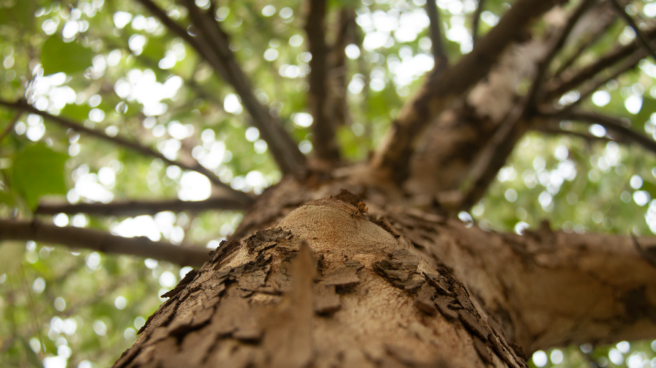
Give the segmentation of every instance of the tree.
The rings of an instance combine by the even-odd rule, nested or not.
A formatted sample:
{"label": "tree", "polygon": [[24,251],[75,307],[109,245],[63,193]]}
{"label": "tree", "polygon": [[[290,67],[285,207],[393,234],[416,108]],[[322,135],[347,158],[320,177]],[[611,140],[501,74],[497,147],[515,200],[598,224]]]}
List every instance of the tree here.
{"label": "tree", "polygon": [[[0,140],[10,141],[3,149],[0,240],[27,242],[29,264],[38,242],[146,258],[152,269],[158,260],[189,267],[176,287],[173,273],[159,275],[167,300],[141,325],[137,341],[114,363],[116,367],[157,366],[441,366],[445,367],[528,366],[526,355],[556,346],[582,345],[590,364],[605,366],[609,360],[588,346],[656,337],[656,259],[648,237],[639,236],[655,227],[651,203],[644,224],[637,225],[636,209],[647,204],[656,188],[641,173],[654,159],[642,157],[643,150],[656,152],[656,141],[639,130],[654,133],[655,100],[641,95],[652,85],[654,22],[640,18],[656,16],[652,3],[625,4],[612,0],[484,2],[361,2],[220,3],[204,0],[122,2],[96,0],[47,4],[33,1],[2,4],[3,32],[12,45],[4,46],[4,79],[0,102],[7,122]],[[14,333],[2,347],[16,355],[7,364],[35,363],[57,350],[46,364],[65,364],[71,354],[61,318],[51,320],[48,336],[27,341],[15,325],[30,325],[29,314],[5,308]],[[635,161],[630,183],[635,204],[618,211],[617,188],[626,184],[627,167],[619,162],[621,148]],[[545,157],[534,154],[544,135],[554,135],[556,167],[549,173]],[[25,269],[7,245],[0,248],[16,269],[14,286],[28,283]],[[227,237],[213,252],[189,244],[195,239]],[[522,173],[526,188],[500,186],[518,177],[514,165],[527,168]],[[220,231],[200,211],[223,210]],[[590,211],[581,203],[569,211],[565,202],[576,204],[579,197],[608,212]],[[86,255],[86,271],[99,269],[100,254]],[[33,303],[32,335],[44,333]],[[595,226],[608,234],[586,233],[579,215]],[[119,258],[110,272],[137,271]],[[108,325],[99,319],[92,324],[96,335],[105,336]],[[585,150],[603,141],[603,157]],[[633,358],[641,367],[648,355],[645,349]],[[387,21],[402,24],[392,39]],[[12,288],[5,296],[11,305],[20,293]],[[62,313],[67,303],[59,296],[53,306]],[[527,203],[509,211],[503,200]],[[472,31],[464,29],[465,14],[471,14]],[[113,303],[121,311],[127,303],[121,295]],[[546,213],[563,231],[540,219]],[[631,203],[631,192],[622,191],[620,200]],[[158,198],[140,198],[148,188]],[[101,166],[97,174],[89,176],[89,166]],[[234,142],[240,134],[253,144]],[[635,152],[618,144],[641,146]],[[68,202],[47,197],[66,195]],[[73,190],[65,176],[71,170]],[[14,65],[29,67],[19,74]]]}

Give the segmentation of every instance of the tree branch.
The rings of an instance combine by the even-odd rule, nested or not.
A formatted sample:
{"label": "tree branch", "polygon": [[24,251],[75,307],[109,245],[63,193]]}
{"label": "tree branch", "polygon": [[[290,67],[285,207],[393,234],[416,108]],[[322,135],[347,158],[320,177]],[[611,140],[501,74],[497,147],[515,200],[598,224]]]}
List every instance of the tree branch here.
{"label": "tree branch", "polygon": [[[543,97],[543,101],[550,101],[559,97],[565,93],[578,87],[582,84],[591,79],[596,75],[626,58],[640,51],[640,48],[635,41],[625,46],[619,47],[603,56],[597,59],[597,61],[577,71],[573,71],[570,73],[563,73],[562,78],[550,81],[547,86]],[[653,28],[646,32],[646,36],[650,39],[656,38],[656,28]]]}
{"label": "tree branch", "polygon": [[306,2],[308,11],[305,27],[309,48],[312,58],[309,63],[310,71],[308,78],[309,88],[308,103],[314,119],[312,126],[314,151],[317,158],[331,162],[337,162],[340,157],[335,135],[335,125],[331,118],[331,107],[329,103],[328,73],[329,69],[328,47],[326,43],[326,28],[325,24],[326,10],[326,0],[310,0]]}
{"label": "tree branch", "polygon": [[[436,4],[436,0],[426,0],[426,11],[430,21],[429,27],[432,44],[432,51],[435,63],[434,69],[436,70],[435,75],[438,75],[448,67],[448,56],[445,50],[442,37],[441,22],[438,9]],[[479,0],[479,7],[482,2],[483,0]]]}
{"label": "tree branch", "polygon": [[60,213],[71,214],[84,213],[93,215],[114,216],[134,216],[144,214],[154,214],[159,212],[168,211],[178,212],[187,211],[200,211],[217,209],[226,210],[246,210],[248,206],[241,202],[232,198],[208,198],[210,199],[199,201],[185,201],[177,199],[157,200],[139,200],[117,201],[106,203],[84,203],[74,204],[41,202],[35,212],[35,214],[42,215],[54,215]]}
{"label": "tree branch", "polygon": [[594,141],[607,142],[613,141],[615,140],[605,137],[598,137],[591,134],[582,132],[563,129],[558,127],[546,126],[536,126],[531,129],[545,134],[552,135],[566,135],[575,137],[583,139],[589,142],[596,142]]}
{"label": "tree branch", "polygon": [[609,0],[614,9],[634,31],[636,34],[636,39],[640,45],[648,51],[656,61],[656,52],[653,48],[648,37],[643,33],[630,15],[626,11],[623,6],[619,4],[617,0]]}
{"label": "tree branch", "polygon": [[253,202],[249,195],[243,192],[234,190],[228,185],[224,183],[212,172],[201,165],[191,166],[184,163],[168,159],[164,155],[138,143],[117,136],[113,137],[106,134],[98,130],[91,129],[60,116],[56,116],[37,109],[23,100],[11,102],[0,100],[0,106],[4,106],[13,109],[26,112],[40,116],[63,127],[71,129],[78,132],[104,140],[113,144],[121,146],[151,157],[157,158],[169,165],[174,165],[186,170],[195,171],[204,175],[216,186],[220,188],[234,198],[246,204]]}
{"label": "tree branch", "polygon": [[95,250],[105,253],[129,255],[166,261],[183,266],[201,267],[209,258],[208,250],[201,247],[180,247],[162,241],[154,242],[145,237],[127,238],[112,235],[101,231],[83,228],[67,227],[59,227],[37,221],[14,221],[0,219],[0,241],[24,241],[31,240],[40,242],[64,245],[71,248]]}
{"label": "tree branch", "polygon": [[526,109],[535,109],[542,90],[545,77],[553,60],[559,51],[560,52],[572,30],[584,14],[596,0],[582,0],[581,2],[569,18],[565,26],[564,26],[544,57],[538,64],[538,69],[534,78],[530,91],[527,96],[526,105]]}
{"label": "tree branch", "polygon": [[183,27],[173,20],[151,0],[137,0],[156,17],[172,32],[178,35],[197,51],[201,57],[205,59],[220,76],[230,84],[241,98],[242,103],[251,116],[250,123],[259,130],[263,140],[265,140],[274,158],[284,174],[297,173],[303,170],[305,162],[305,157],[299,150],[295,142],[284,129],[278,120],[271,117],[267,109],[261,105],[254,95],[249,81],[235,60],[234,55],[230,49],[226,34],[219,27],[212,14],[205,14],[195,4],[193,0],[184,0],[191,20],[200,33],[193,38]]}
{"label": "tree branch", "polygon": [[565,112],[570,111],[584,101],[596,91],[611,80],[616,78],[628,71],[634,69],[638,64],[648,53],[644,50],[639,50],[627,60],[626,60],[609,75],[605,77],[600,77],[596,78],[589,83],[590,87],[586,88],[580,95],[578,99],[565,107],[560,111]]}
{"label": "tree branch", "polygon": [[485,1],[486,0],[478,0],[477,7],[473,15],[472,24],[472,39],[473,45],[476,45],[478,38],[479,27],[480,23],[481,15],[484,9]]}
{"label": "tree branch", "polygon": [[417,95],[403,108],[370,162],[370,166],[382,175],[390,178],[397,183],[402,183],[409,175],[409,161],[414,151],[414,146],[418,137],[434,119],[473,86],[486,76],[507,47],[515,42],[532,22],[555,5],[555,2],[540,0],[517,0],[501,19],[497,25],[481,39],[470,53],[461,57],[457,63],[441,74],[439,78],[429,76]]}
{"label": "tree branch", "polygon": [[[546,226],[540,229],[524,231],[524,235],[508,233],[498,235],[476,229],[470,230],[461,225],[456,234],[442,234],[458,239],[468,233],[469,239],[487,239],[453,246],[463,252],[469,252],[484,262],[482,274],[500,275],[500,289],[513,292],[508,297],[510,320],[515,321],[512,329],[506,331],[514,334],[515,343],[522,345],[527,352],[570,344],[577,345],[590,342],[607,343],[625,340],[652,339],[656,331],[656,303],[651,296],[656,290],[656,269],[637,252],[630,236],[567,233],[550,229]],[[639,237],[640,244],[653,250],[656,238]],[[451,249],[441,251],[447,258]],[[473,278],[479,275],[470,273],[468,277]],[[475,272],[468,269],[462,272]]]}
{"label": "tree branch", "polygon": [[11,131],[14,127],[22,115],[24,111],[18,110],[14,115],[12,119],[2,132],[1,134],[0,132],[0,143],[3,141],[6,136],[10,134]]}
{"label": "tree branch", "polygon": [[466,181],[470,183],[466,193],[459,202],[459,209],[467,211],[482,198],[487,191],[487,189],[496,177],[497,173],[503,166],[514,149],[516,144],[526,131],[529,125],[524,114],[524,107],[518,105],[510,112],[504,121],[497,129],[482,151],[479,153],[478,157],[474,163]]}
{"label": "tree branch", "polygon": [[646,149],[656,154],[656,141],[640,133],[625,126],[620,119],[594,112],[572,111],[573,112],[558,113],[551,115],[545,115],[544,118],[551,118],[563,120],[569,120],[581,122],[589,124],[598,124],[618,134],[628,141],[634,142]]}
{"label": "tree branch", "polygon": [[604,25],[601,26],[586,38],[584,40],[570,57],[558,67],[554,74],[554,79],[558,79],[564,71],[570,67],[588,48],[596,43],[607,31],[611,24],[615,21],[615,16],[605,21]]}
{"label": "tree branch", "polygon": [[329,98],[332,114],[333,126],[337,127],[345,125],[349,118],[347,94],[347,77],[348,73],[346,61],[346,54],[345,50],[348,44],[356,42],[353,40],[356,25],[355,20],[355,11],[351,8],[345,8],[340,10],[336,39],[331,47],[329,75],[328,79],[330,95]]}

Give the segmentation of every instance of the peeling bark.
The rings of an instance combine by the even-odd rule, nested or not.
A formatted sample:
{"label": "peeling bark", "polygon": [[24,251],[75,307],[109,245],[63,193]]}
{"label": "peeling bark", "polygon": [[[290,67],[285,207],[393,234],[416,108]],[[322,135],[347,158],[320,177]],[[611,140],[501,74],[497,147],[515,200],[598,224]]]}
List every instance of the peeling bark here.
{"label": "peeling bark", "polygon": [[[309,188],[298,182],[288,180],[270,190],[247,216],[238,237],[222,244],[201,269],[187,276],[145,325],[136,343],[116,362],[115,367],[161,366],[300,367],[528,367],[524,353],[557,345],[656,337],[656,269],[636,251],[630,238],[553,232],[546,226],[524,235],[489,233],[442,216],[390,203],[374,189],[338,180]],[[289,212],[285,211],[297,198],[288,199],[284,194],[301,189],[308,200]],[[366,194],[366,204],[345,190],[333,197],[341,186]],[[261,208],[276,208],[277,216],[257,214]],[[637,239],[644,249],[649,249],[648,239]]]}

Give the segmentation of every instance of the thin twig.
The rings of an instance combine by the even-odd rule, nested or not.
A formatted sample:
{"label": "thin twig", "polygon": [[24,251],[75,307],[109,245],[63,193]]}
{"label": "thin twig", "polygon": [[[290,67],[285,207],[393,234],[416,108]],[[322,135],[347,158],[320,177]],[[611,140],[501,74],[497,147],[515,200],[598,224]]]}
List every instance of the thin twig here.
{"label": "thin twig", "polygon": [[635,68],[638,64],[647,54],[645,50],[640,50],[626,60],[609,75],[605,77],[599,77],[590,82],[590,86],[580,93],[580,95],[578,99],[565,107],[561,111],[565,112],[573,109],[610,81],[618,77],[626,72]]}
{"label": "thin twig", "polygon": [[178,35],[197,51],[201,57],[207,61],[217,73],[232,86],[240,97],[245,108],[251,116],[249,122],[259,130],[262,138],[267,144],[271,153],[284,174],[295,174],[303,171],[305,164],[305,157],[289,134],[285,131],[280,122],[272,117],[266,108],[259,103],[254,94],[249,81],[236,61],[233,53],[230,49],[227,36],[219,27],[212,14],[204,12],[196,6],[194,0],[186,0],[182,1],[189,11],[189,16],[199,34],[193,37],[179,24],[171,18],[151,0],[137,0],[156,17],[172,32]]}
{"label": "thin twig", "polygon": [[472,39],[473,45],[477,45],[476,44],[478,40],[478,36],[480,25],[481,15],[484,9],[485,0],[478,0],[477,7],[473,15],[472,24]]}
{"label": "thin twig", "polygon": [[40,347],[39,352],[39,356],[42,357],[45,349],[45,344],[43,343],[43,339],[41,330],[41,325],[38,318],[35,307],[32,294],[30,289],[29,284],[26,273],[22,264],[21,263],[20,268],[22,274],[22,278],[25,283],[26,293],[28,294],[30,309],[33,315],[35,327],[38,335]]}
{"label": "thin twig", "polygon": [[209,259],[207,249],[200,247],[181,247],[160,241],[154,242],[145,237],[126,238],[109,234],[105,232],[85,228],[67,227],[58,227],[35,220],[31,222],[0,219],[0,241],[24,241],[31,240],[40,242],[64,245],[71,248],[86,249],[108,253],[129,255],[166,261],[183,266],[200,266]]}
{"label": "thin twig", "polygon": [[444,45],[442,37],[441,22],[438,9],[436,4],[436,0],[426,0],[426,11],[430,21],[429,27],[432,44],[432,51],[435,63],[434,70],[437,72],[434,74],[438,75],[448,67],[448,57],[444,47]]}
{"label": "thin twig", "polygon": [[3,141],[6,136],[10,134],[11,131],[14,127],[22,115],[24,113],[21,111],[17,111],[10,122],[4,130],[0,135],[0,143]]}
{"label": "thin twig", "polygon": [[326,30],[325,21],[327,0],[308,0],[306,3],[308,11],[305,26],[309,48],[312,58],[309,62],[310,72],[308,76],[309,91],[308,98],[308,103],[314,120],[312,125],[313,139],[313,148],[317,158],[331,162],[337,162],[340,157],[335,135],[335,127],[331,118],[331,107],[329,103],[328,72],[329,68],[328,49],[326,42]]}
{"label": "thin twig", "polygon": [[568,120],[581,122],[589,124],[598,124],[624,137],[627,141],[631,141],[656,154],[656,141],[640,133],[625,126],[622,122],[622,120],[614,117],[594,112],[576,111],[572,111],[570,112],[559,113],[548,115],[543,115],[544,118],[549,118],[563,120]]}
{"label": "thin twig", "polygon": [[537,127],[532,127],[532,130],[551,135],[566,135],[584,139],[589,142],[599,141],[604,142],[609,142],[614,140],[607,137],[598,137],[591,134],[577,131],[568,130],[556,127],[552,127],[548,126],[544,127],[540,126],[535,126]]}
{"label": "thin twig", "polygon": [[538,64],[538,69],[534,78],[530,91],[526,100],[526,109],[536,109],[539,96],[542,92],[543,83],[547,72],[555,56],[560,52],[572,30],[583,15],[596,0],[583,0],[569,18],[566,24],[562,29],[542,60]]}
{"label": "thin twig", "polygon": [[54,215],[60,213],[71,214],[84,213],[92,215],[115,216],[134,216],[144,214],[153,214],[165,211],[181,212],[186,211],[199,211],[219,209],[224,210],[245,210],[247,207],[244,203],[232,198],[208,198],[210,199],[199,201],[183,201],[178,199],[162,200],[140,200],[118,201],[107,203],[81,203],[77,204],[40,202],[34,214],[43,215]]}
{"label": "thin twig", "polygon": [[469,185],[459,204],[460,210],[468,210],[481,199],[496,176],[497,173],[505,163],[512,152],[517,142],[527,129],[528,124],[525,119],[523,106],[517,105],[506,117],[494,133],[483,149],[478,155],[466,180]]}
{"label": "thin twig", "polygon": [[195,171],[204,175],[216,186],[227,192],[231,196],[245,203],[251,203],[252,199],[246,193],[234,190],[228,185],[222,182],[214,173],[202,166],[191,166],[178,161],[171,160],[167,158],[162,154],[137,142],[130,141],[117,136],[112,137],[99,130],[91,129],[63,117],[54,115],[48,113],[37,109],[23,100],[11,102],[0,100],[0,106],[3,106],[41,116],[42,117],[63,127],[68,128],[81,133],[98,138],[106,141],[135,151],[147,156],[157,158],[169,165],[174,165],[186,170]]}
{"label": "thin twig", "polygon": [[636,35],[636,39],[640,45],[648,51],[656,62],[656,52],[650,43],[649,39],[640,29],[632,17],[628,14],[623,6],[619,4],[618,0],[608,0],[612,5],[614,9],[634,31]]}
{"label": "thin twig", "polygon": [[[597,59],[597,61],[578,70],[570,73],[564,73],[560,79],[552,81],[546,86],[546,90],[543,97],[543,101],[550,101],[560,97],[565,93],[578,87],[587,81],[593,78],[599,73],[609,68],[628,57],[633,55],[641,50],[635,40],[629,44],[625,46],[618,47]],[[645,32],[646,36],[652,39],[656,37],[656,27]]]}
{"label": "thin twig", "polygon": [[[149,68],[161,73],[171,73],[171,70],[165,70],[160,68],[157,61],[147,57],[142,53],[138,55],[126,44],[120,45],[122,44],[115,43],[111,40],[104,40],[106,45],[111,48],[122,49]],[[203,99],[208,100],[213,104],[212,106],[218,109],[222,112],[225,112],[222,107],[223,102],[218,99],[216,95],[208,91],[207,91],[192,78],[185,78],[184,76],[178,75],[182,78],[185,85],[196,93],[197,97]]]}
{"label": "thin twig", "polygon": [[553,78],[558,79],[562,73],[570,67],[586,50],[597,42],[608,30],[611,24],[615,21],[616,17],[612,17],[607,20],[603,26],[599,26],[597,30],[588,36],[579,46],[576,50],[567,60],[562,63],[554,73]]}

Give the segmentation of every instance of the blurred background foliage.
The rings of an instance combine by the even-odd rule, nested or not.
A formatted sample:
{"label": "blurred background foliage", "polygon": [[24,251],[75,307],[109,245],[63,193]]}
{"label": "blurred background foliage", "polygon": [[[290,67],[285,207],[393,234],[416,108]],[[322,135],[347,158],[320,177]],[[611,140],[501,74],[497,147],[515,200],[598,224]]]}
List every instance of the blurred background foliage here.
{"label": "blurred background foliage", "polygon": [[[135,2],[126,0],[1,0],[0,9],[0,99],[12,102],[24,97],[37,108],[103,131],[108,135],[133,138],[160,151],[168,158],[193,157],[235,189],[260,193],[282,177],[255,128],[249,128],[239,99],[196,53]],[[5,367],[101,367],[110,365],[136,340],[136,332],[161,303],[160,296],[189,271],[162,261],[71,250],[28,241],[0,245],[0,366]],[[656,228],[656,159],[641,148],[610,141],[600,125],[583,128],[564,121],[562,127],[591,134],[592,139],[531,133],[524,138],[486,196],[470,212],[458,214],[463,221],[474,221],[484,229],[519,232],[548,218],[552,228],[568,232],[653,235]],[[51,198],[76,202],[107,202],[117,199],[176,198],[199,201],[212,195],[207,178],[55,125],[39,117],[0,107],[0,127],[4,132],[0,148],[0,217],[30,219],[38,201]],[[357,14],[357,31],[346,50],[349,116],[337,135],[347,159],[362,160],[376,147],[397,112],[433,65],[424,0],[334,0],[329,2],[328,37],[336,32],[338,8],[351,6]],[[253,82],[257,98],[279,117],[304,153],[311,153],[310,120],[306,101],[308,64],[301,1],[223,0],[217,5],[216,19],[230,36],[231,48]],[[235,211],[179,212],[129,218],[55,215],[44,219],[57,225],[96,228],[124,236],[146,236],[153,240],[164,239],[180,246],[206,246],[212,249],[237,226],[243,215]],[[583,104],[608,113],[630,118],[634,128],[656,137],[656,107],[655,64],[644,59],[639,68],[612,81]],[[656,368],[656,340],[604,346],[582,345],[534,353],[531,366]],[[471,50],[471,16],[478,4],[473,0],[438,0],[448,52],[453,61]],[[583,65],[619,43],[628,44],[636,35],[619,21],[576,62]],[[493,27],[510,4],[500,0],[487,0],[481,19],[481,34]],[[635,0],[627,9],[650,23],[656,15],[656,3]],[[182,24],[188,19],[186,9],[169,0],[157,3]],[[207,8],[210,0],[195,0],[198,7]]]}

